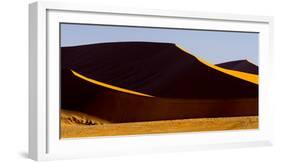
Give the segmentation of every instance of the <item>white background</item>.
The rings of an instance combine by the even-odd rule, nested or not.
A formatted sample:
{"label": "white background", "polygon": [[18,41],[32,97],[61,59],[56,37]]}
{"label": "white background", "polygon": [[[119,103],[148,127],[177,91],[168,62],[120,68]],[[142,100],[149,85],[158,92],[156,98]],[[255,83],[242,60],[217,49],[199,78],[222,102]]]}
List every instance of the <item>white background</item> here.
{"label": "white background", "polygon": [[[28,3],[33,1],[15,0],[8,0],[1,3],[0,14],[0,76],[0,114],[1,129],[0,138],[0,162],[32,162],[27,158],[28,120]],[[276,99],[275,105],[278,105],[281,89],[279,83],[281,83],[281,56],[280,52],[281,48],[281,12],[278,0],[227,0],[181,0],[107,0],[97,1],[98,4],[128,7],[133,6],[141,8],[181,10],[227,13],[242,14],[248,14],[274,16],[275,20],[274,41],[275,65],[273,70],[276,74],[274,83],[276,88],[271,97]],[[71,160],[62,162],[120,162],[124,163],[139,162],[225,162],[229,163],[248,162],[281,162],[281,111],[278,106],[275,112],[275,123],[273,124],[275,128],[275,145],[271,147],[248,148],[198,151],[191,151],[176,153],[162,153],[143,155],[135,155],[93,159]]]}

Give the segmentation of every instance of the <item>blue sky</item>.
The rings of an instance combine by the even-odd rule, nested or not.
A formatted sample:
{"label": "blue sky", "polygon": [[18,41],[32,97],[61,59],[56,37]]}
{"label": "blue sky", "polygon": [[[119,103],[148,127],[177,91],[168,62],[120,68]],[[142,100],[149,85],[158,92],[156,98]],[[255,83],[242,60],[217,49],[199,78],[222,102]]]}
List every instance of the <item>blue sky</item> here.
{"label": "blue sky", "polygon": [[80,24],[61,24],[61,46],[73,46],[87,44],[108,42],[129,41],[137,41],[162,42],[175,43],[186,49],[195,55],[211,63],[215,64],[235,60],[246,59],[254,64],[258,65],[258,33],[234,32],[212,31],[181,29],[153,28],[118,26],[90,25]]}

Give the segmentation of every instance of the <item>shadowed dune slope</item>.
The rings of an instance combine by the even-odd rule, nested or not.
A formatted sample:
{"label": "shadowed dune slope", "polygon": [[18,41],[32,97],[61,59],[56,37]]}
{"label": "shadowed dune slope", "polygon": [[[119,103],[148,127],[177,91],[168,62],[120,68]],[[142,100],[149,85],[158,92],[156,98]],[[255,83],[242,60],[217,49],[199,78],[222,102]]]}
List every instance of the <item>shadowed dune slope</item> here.
{"label": "shadowed dune slope", "polygon": [[180,119],[195,118],[222,117],[247,116],[253,116],[258,115],[258,85],[222,72],[215,69],[203,63],[194,56],[182,50],[173,44],[165,43],[135,42],[120,42],[116,43],[105,43],[71,47],[65,47],[61,48],[61,108],[80,111],[103,119],[114,123]]}
{"label": "shadowed dune slope", "polygon": [[70,71],[63,73],[62,79],[64,83],[62,86],[61,102],[62,108],[66,108],[69,110],[74,110],[90,114],[113,123],[134,122],[182,119],[197,118],[226,117],[249,116],[254,116],[258,115],[258,98],[256,97],[227,99],[221,98],[216,99],[212,98],[198,99],[190,98],[192,99],[176,99],[172,98],[150,97],[136,95],[122,92],[99,86],[95,86],[91,83],[75,76]]}
{"label": "shadowed dune slope", "polygon": [[[137,42],[117,42],[115,43],[104,43],[87,45],[72,47],[65,47],[61,48],[61,56],[62,76],[72,70],[91,79],[129,90],[157,97],[185,99],[213,99],[222,98],[226,99],[231,98],[252,98],[257,97],[258,91],[258,85],[229,75],[216,70],[204,64],[192,55],[178,48],[175,44],[165,43]],[[94,83],[92,87],[98,87]]]}
{"label": "shadowed dune slope", "polygon": [[246,60],[236,60],[238,61],[233,61],[217,64],[217,66],[228,69],[235,70],[248,73],[257,74],[258,74],[258,66],[257,66],[254,64]]}

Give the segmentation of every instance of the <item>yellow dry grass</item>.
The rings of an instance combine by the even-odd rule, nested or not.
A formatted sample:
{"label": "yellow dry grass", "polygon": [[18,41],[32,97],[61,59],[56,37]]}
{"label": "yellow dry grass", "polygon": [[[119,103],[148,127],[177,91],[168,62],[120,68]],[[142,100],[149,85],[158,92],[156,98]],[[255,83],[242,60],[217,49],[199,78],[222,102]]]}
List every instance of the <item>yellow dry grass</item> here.
{"label": "yellow dry grass", "polygon": [[94,116],[92,116],[78,112],[62,110],[61,113],[61,138],[73,138],[84,137],[107,136],[125,135],[146,134],[165,133],[188,132],[204,131],[227,130],[254,129],[258,129],[258,116],[233,117],[211,118],[184,119],[182,120],[171,120],[157,121],[143,122],[121,123],[111,123]]}

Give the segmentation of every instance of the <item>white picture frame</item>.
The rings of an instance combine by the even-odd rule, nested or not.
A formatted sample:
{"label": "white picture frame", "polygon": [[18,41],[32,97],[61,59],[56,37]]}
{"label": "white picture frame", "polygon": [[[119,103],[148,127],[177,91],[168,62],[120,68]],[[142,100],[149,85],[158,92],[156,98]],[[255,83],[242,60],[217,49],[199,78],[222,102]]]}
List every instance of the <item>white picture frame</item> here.
{"label": "white picture frame", "polygon": [[[211,13],[179,11],[126,8],[103,6],[96,6],[95,4],[75,3],[43,2],[36,2],[29,5],[29,158],[36,160],[69,159],[70,158],[91,157],[126,154],[177,151],[185,150],[221,148],[250,146],[271,145],[273,132],[273,108],[270,96],[272,74],[270,69],[273,64],[272,48],[273,32],[273,18],[265,16],[255,16]],[[57,106],[59,102],[59,95],[58,91],[59,87],[59,61],[56,56],[59,50],[58,22],[65,22],[128,25],[145,25],[164,27],[186,27],[198,29],[203,29],[235,31],[251,31],[260,33],[259,62],[260,67],[259,104],[259,129],[253,130],[216,131],[204,132],[177,133],[145,135],[104,137],[76,139],[69,139],[63,140],[59,139],[59,109]],[[70,147],[75,145],[75,149]]]}

